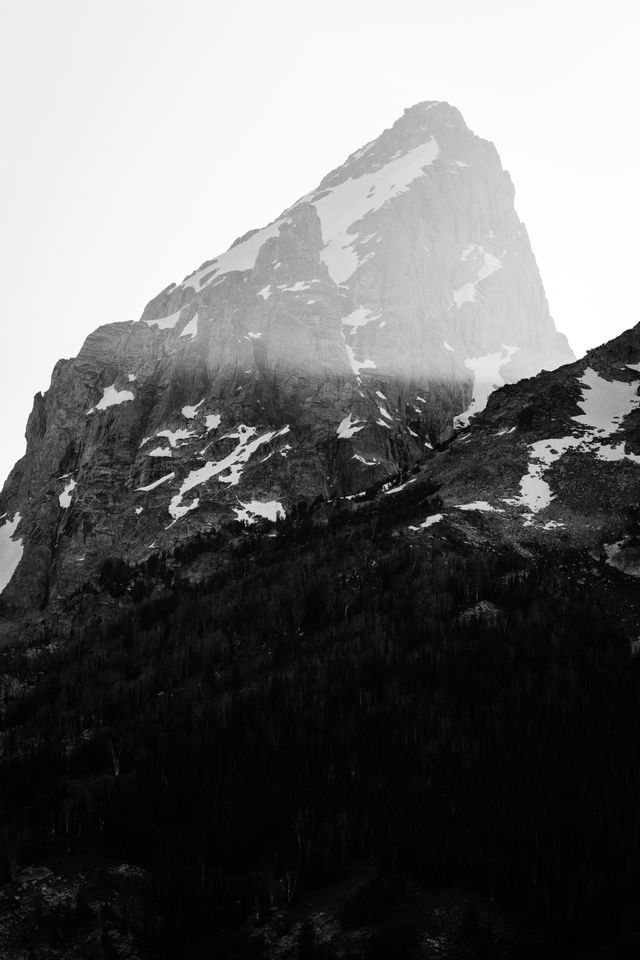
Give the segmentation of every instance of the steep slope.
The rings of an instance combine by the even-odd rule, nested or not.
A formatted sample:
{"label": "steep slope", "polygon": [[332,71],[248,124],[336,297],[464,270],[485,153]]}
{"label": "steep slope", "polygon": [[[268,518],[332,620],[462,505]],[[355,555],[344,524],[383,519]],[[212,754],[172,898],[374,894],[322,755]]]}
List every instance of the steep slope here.
{"label": "steep slope", "polygon": [[66,596],[94,574],[106,556],[119,555],[135,563],[197,533],[230,523],[282,516],[297,503],[350,495],[410,468],[484,406],[490,389],[572,359],[566,340],[555,331],[525,229],[513,209],[513,188],[493,146],[470,132],[456,109],[431,101],[409,109],[389,130],[361,149],[267,227],[240,238],[226,253],[205,263],[179,285],[171,284],[149,303],[140,321],[107,325],[90,335],[76,359],[58,362],[47,394],[37,396],[27,428],[28,451],[12,472],[0,498],[0,590],[6,603],[34,609]]}
{"label": "steep slope", "polygon": [[484,529],[500,540],[587,549],[627,574],[640,575],[638,530],[640,492],[640,324],[573,363],[493,392],[484,411],[428,467],[429,480],[438,484],[443,504],[441,520],[480,517]]}

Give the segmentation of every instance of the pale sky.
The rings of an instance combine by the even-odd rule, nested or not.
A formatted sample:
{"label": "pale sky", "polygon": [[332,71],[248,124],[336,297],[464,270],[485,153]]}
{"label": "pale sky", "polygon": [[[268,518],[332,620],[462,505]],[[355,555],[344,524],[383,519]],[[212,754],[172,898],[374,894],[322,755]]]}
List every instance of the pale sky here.
{"label": "pale sky", "polygon": [[86,336],[101,323],[137,319],[148,299],[227,247],[237,236],[272,219],[356,149],[392,124],[407,106],[422,100],[445,100],[459,107],[472,131],[494,142],[515,183],[517,211],[527,225],[555,321],[579,354],[640,321],[634,290],[640,253],[638,5],[630,0],[455,0],[266,0],[0,0],[0,268],[2,272],[2,341],[0,483],[24,448],[24,431],[34,392],[47,388],[55,360],[76,354]]}

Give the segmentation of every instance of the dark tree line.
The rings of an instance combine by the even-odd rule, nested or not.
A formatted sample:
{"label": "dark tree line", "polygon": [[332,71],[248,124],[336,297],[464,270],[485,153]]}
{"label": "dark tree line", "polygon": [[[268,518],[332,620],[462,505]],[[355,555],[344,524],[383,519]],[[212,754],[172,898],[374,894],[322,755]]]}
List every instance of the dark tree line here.
{"label": "dark tree line", "polygon": [[[304,524],[281,526],[277,540],[248,534],[234,552],[213,544],[210,579],[196,588],[180,578],[180,565],[212,548],[205,539],[188,553],[131,572],[115,561],[103,570],[99,587],[127,600],[119,614],[27,664],[8,652],[2,670],[37,679],[4,706],[0,798],[3,827],[0,858],[5,873],[42,855],[60,837],[71,850],[98,836],[106,854],[148,867],[154,905],[163,919],[162,933],[149,945],[155,956],[247,956],[246,917],[260,918],[273,904],[294,902],[301,892],[339,877],[348,863],[361,857],[374,863],[380,877],[408,876],[429,890],[461,885],[496,901],[513,916],[517,932],[514,956],[623,957],[640,928],[640,664],[604,612],[581,595],[580,585],[558,575],[554,558],[534,564],[501,554],[466,555],[392,538],[386,519],[368,515],[331,525],[319,534]],[[480,600],[493,604],[493,613],[472,609]],[[397,954],[411,954],[411,935]]]}

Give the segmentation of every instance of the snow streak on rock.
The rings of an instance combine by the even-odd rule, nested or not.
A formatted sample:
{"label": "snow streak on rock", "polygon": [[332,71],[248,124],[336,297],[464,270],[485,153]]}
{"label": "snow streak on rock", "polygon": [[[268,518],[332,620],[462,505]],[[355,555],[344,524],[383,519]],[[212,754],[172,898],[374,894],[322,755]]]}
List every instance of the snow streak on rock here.
{"label": "snow streak on rock", "polygon": [[17,513],[12,521],[6,520],[0,525],[0,594],[2,593],[12,578],[22,558],[24,548],[22,539],[15,540],[14,536],[21,519],[21,515]]}
{"label": "snow streak on rock", "polygon": [[66,485],[63,491],[59,496],[59,504],[62,509],[67,509],[71,506],[72,494],[77,484],[75,480],[71,479]]}
{"label": "snow streak on rock", "polygon": [[216,462],[210,461],[197,470],[191,471],[182,484],[178,493],[172,498],[168,510],[174,521],[183,516],[198,505],[200,501],[194,501],[188,505],[182,504],[185,494],[216,476],[219,482],[235,486],[240,482],[244,467],[259,447],[289,432],[290,427],[286,426],[277,431],[271,431],[251,440],[250,439],[256,432],[255,428],[239,425],[237,433],[228,436],[239,438],[239,443],[225,458]]}
{"label": "snow streak on rock", "polygon": [[519,348],[510,346],[502,345],[501,351],[465,360],[465,366],[474,373],[472,400],[466,411],[456,417],[453,425],[458,429],[468,426],[471,417],[480,412],[485,408],[490,393],[495,389],[504,385],[505,381],[500,372]]}

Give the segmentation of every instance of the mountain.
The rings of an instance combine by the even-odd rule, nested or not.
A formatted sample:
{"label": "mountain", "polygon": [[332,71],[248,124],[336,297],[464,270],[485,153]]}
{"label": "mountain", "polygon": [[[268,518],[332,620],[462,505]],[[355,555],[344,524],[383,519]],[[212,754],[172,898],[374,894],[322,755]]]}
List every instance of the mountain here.
{"label": "mountain", "polygon": [[57,363],[48,393],[36,396],[27,427],[27,453],[12,471],[0,497],[0,587],[5,605],[26,612],[56,605],[95,577],[107,557],[135,563],[239,519],[246,524],[285,516],[300,505],[350,496],[412,469],[483,407],[491,389],[574,359],[566,341],[554,328],[526,231],[513,209],[513,187],[492,144],[472,134],[455,108],[436,101],[413,106],[389,129],[360,149],[273,222],[238,239],[227,252],[206,262],[179,284],[171,284],[147,304],[140,321],[104,325],[89,336],[77,357]]}
{"label": "mountain", "polygon": [[463,958],[597,960],[637,956],[640,948],[640,720],[638,475],[640,455],[640,325],[575,361],[551,321],[526,235],[512,208],[512,189],[492,146],[472,135],[451,106],[421,103],[281,216],[151,301],[140,322],[103,327],[89,337],[77,359],[58,363],[49,392],[34,402],[26,455],[9,477],[0,500],[0,950],[7,960],[89,957],[137,960],[459,960]]}

